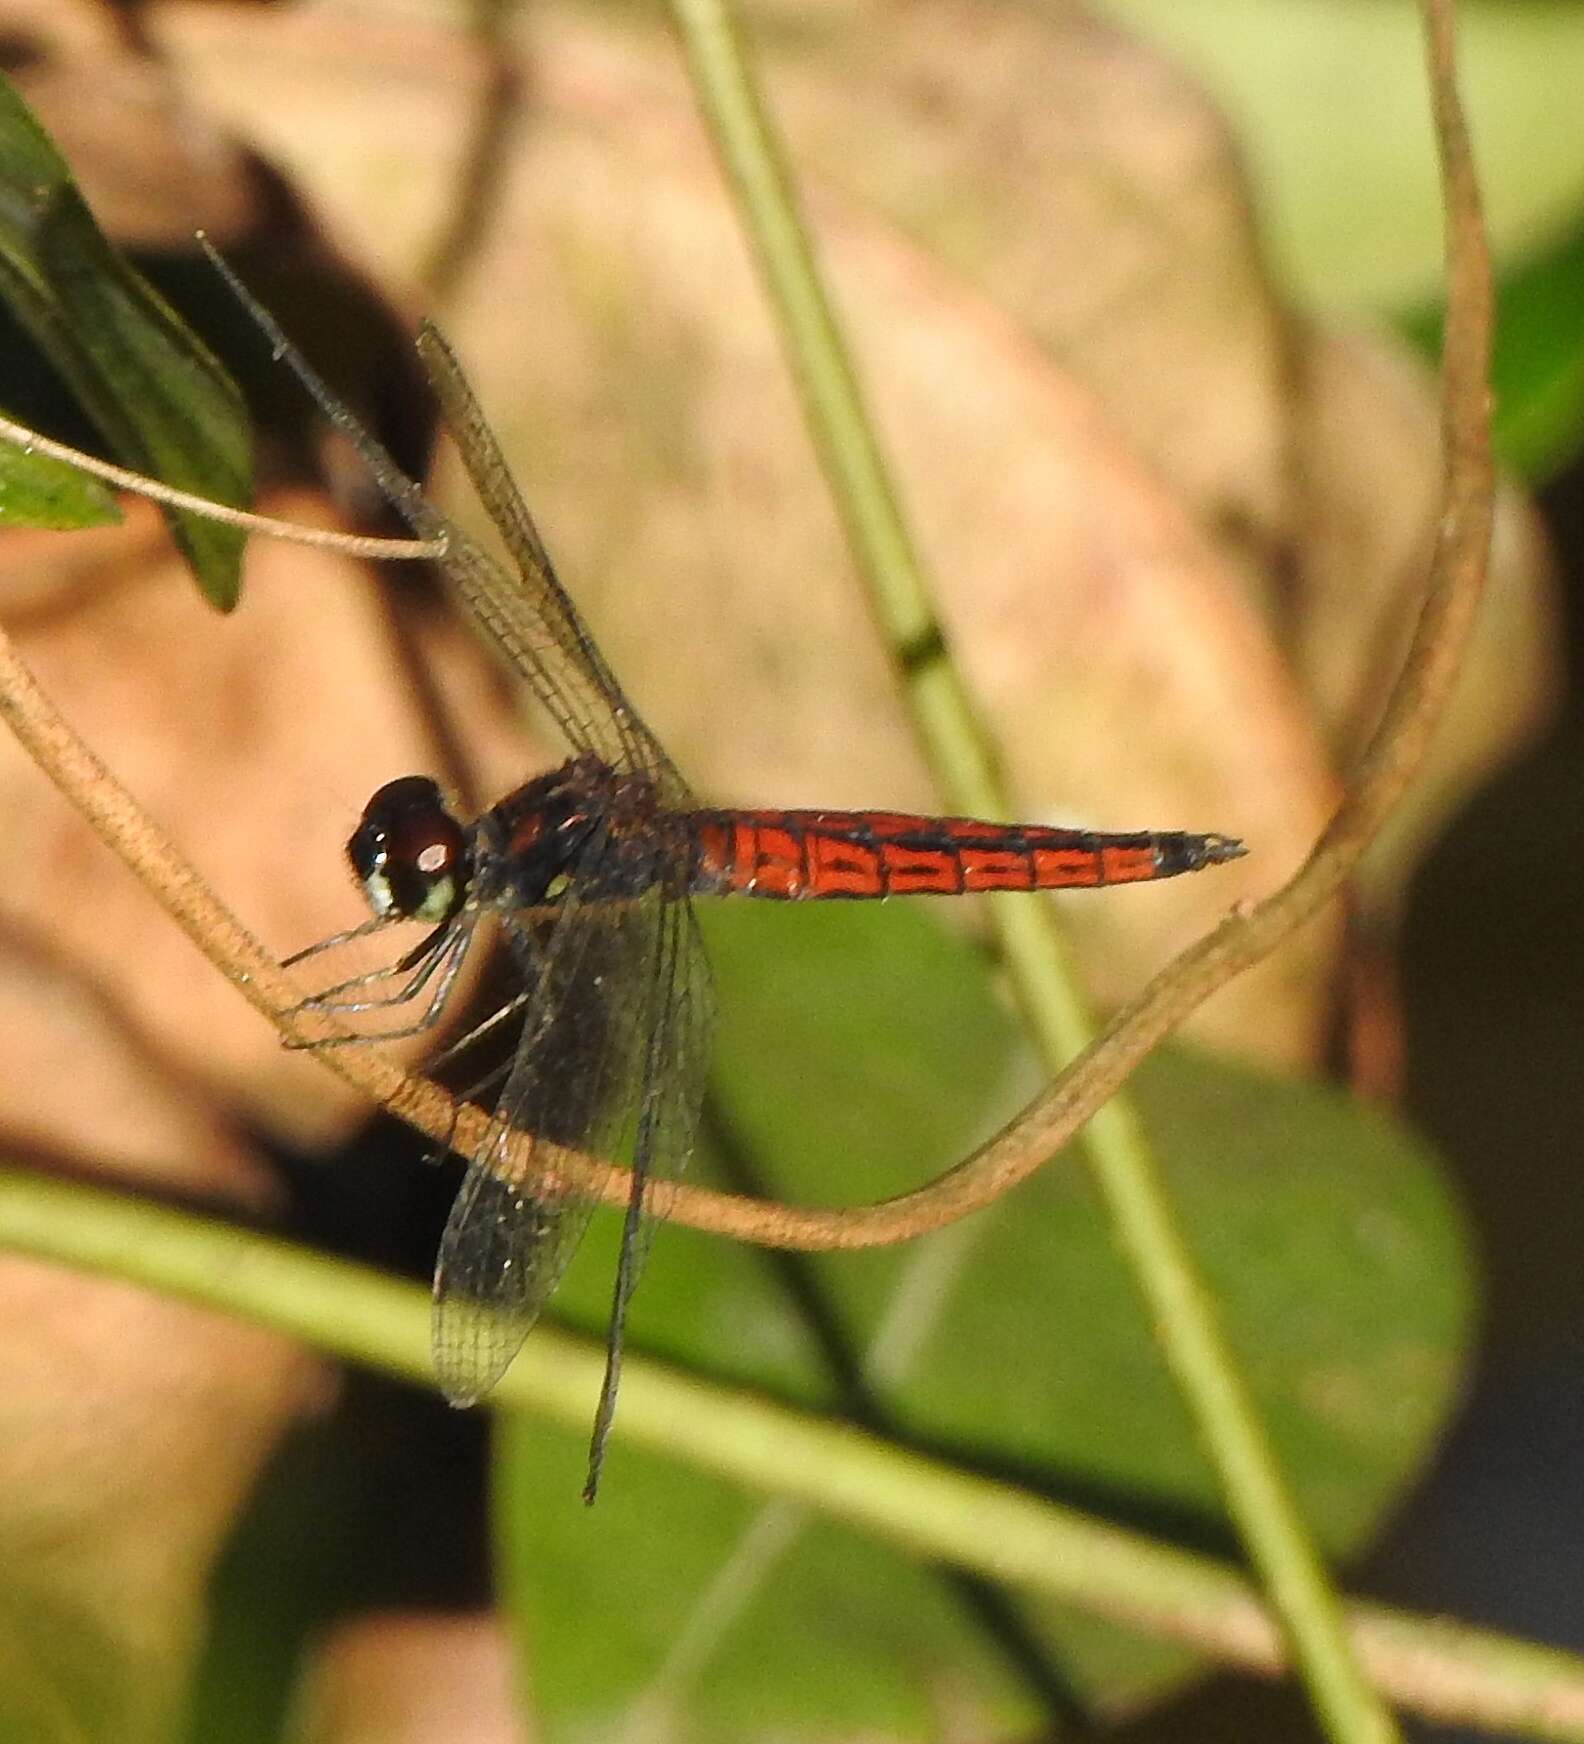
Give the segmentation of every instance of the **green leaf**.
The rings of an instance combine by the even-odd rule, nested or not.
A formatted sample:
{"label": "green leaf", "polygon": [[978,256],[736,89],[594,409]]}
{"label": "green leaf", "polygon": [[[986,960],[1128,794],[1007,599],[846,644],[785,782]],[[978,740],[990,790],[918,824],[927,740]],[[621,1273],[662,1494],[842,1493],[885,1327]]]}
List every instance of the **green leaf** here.
{"label": "green leaf", "polygon": [[[250,460],[245,409],[236,387],[208,350],[102,236],[60,156],[14,90],[0,78],[0,293],[124,463],[182,489],[237,507],[249,501]],[[168,509],[166,518],[207,598],[224,610],[237,601],[243,535],[187,512]]]}
{"label": "green leaf", "polygon": [[363,1597],[355,1587],[367,1524],[367,1471],[344,1413],[324,1420],[299,1424],[266,1468],[219,1559],[210,1585],[203,1651],[192,1682],[190,1717],[182,1736],[192,1744],[275,1744],[289,1734],[286,1720],[306,1673],[315,1641]]}
{"label": "green leaf", "polygon": [[13,526],[71,529],[120,522],[121,514],[111,493],[94,478],[59,460],[0,440],[0,527]]}
{"label": "green leaf", "polygon": [[[871,1728],[902,1736],[938,1734],[943,1711],[972,1731],[1034,1725],[1057,1688],[1094,1705],[1136,1701],[1185,1675],[1188,1656],[1039,1602],[996,1599],[839,1526],[734,1494],[691,1472],[615,1446],[595,1510],[577,1505],[584,1448],[579,1440],[525,1419],[503,1425],[499,1468],[501,1569],[546,1738],[610,1733],[637,1702],[670,1710],[681,1739],[819,1735]],[[1063,1158],[987,1213],[904,1249],[796,1260],[750,1252],[681,1229],[662,1231],[634,1309],[634,1339],[676,1360],[813,1405],[859,1415],[911,1442],[1153,1531],[1233,1551],[1212,1476],[1158,1356],[1130,1282],[1075,1159]],[[1452,1400],[1468,1322],[1468,1272],[1459,1220],[1425,1151],[1391,1122],[1337,1095],[1178,1052],[1155,1060],[1133,1085],[1194,1243],[1306,1511],[1329,1549],[1355,1548],[1423,1461]],[[978,955],[909,904],[884,908],[722,909],[706,917],[724,1007],[716,1086],[737,1149],[753,1157],[767,1191],[806,1202],[864,1202],[924,1182],[1006,1114],[1032,1075]],[[598,1327],[608,1300],[613,1219],[606,1219],[558,1298]],[[868,1373],[861,1387],[839,1380],[836,1346]],[[806,1310],[807,1291],[821,1302],[823,1332]]]}

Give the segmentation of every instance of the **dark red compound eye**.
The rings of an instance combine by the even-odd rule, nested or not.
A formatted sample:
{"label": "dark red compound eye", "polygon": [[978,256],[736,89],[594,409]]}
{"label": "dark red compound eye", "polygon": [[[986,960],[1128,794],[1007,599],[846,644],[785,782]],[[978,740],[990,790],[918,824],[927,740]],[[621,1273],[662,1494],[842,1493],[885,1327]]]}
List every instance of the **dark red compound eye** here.
{"label": "dark red compound eye", "polygon": [[428,777],[408,776],[386,784],[372,796],[347,846],[348,858],[375,913],[441,923],[457,912],[465,898],[470,869],[466,831],[445,807],[437,784]]}

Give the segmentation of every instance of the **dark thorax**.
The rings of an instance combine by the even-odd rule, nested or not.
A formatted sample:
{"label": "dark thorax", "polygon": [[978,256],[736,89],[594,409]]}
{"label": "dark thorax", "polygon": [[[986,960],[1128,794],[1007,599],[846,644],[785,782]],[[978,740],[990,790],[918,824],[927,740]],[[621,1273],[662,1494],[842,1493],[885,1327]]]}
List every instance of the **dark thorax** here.
{"label": "dark thorax", "polygon": [[636,897],[663,880],[675,850],[674,831],[661,827],[675,815],[661,809],[653,782],[643,774],[616,770],[595,757],[577,757],[509,794],[479,820],[478,828],[499,852],[479,857],[496,872],[498,887],[477,891],[479,901],[530,909],[557,902],[573,879],[584,902]]}

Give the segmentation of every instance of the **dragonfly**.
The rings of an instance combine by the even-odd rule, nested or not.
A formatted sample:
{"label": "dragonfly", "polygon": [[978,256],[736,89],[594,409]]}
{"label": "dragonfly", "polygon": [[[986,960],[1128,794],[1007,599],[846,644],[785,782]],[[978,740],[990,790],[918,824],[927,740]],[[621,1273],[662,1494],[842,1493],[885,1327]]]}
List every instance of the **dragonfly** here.
{"label": "dragonfly", "polygon": [[604,1378],[591,1434],[584,1499],[596,1496],[620,1380],[627,1312],[666,1184],[679,1177],[695,1147],[714,1022],[710,976],[691,903],[695,897],[732,896],[784,901],[1067,889],[1156,881],[1230,861],[1245,851],[1230,835],[1171,832],[1116,833],[887,811],[727,809],[701,806],[620,686],[563,585],[454,353],[435,327],[422,327],[416,345],[473,485],[513,561],[509,570],[491,559],[432,504],[326,386],[269,315],[217,258],[218,268],[332,422],[354,443],[391,504],[420,536],[446,542],[441,565],[483,632],[557,727],[571,755],[470,820],[455,815],[433,778],[408,774],[384,784],[369,801],[345,850],[370,907],[369,918],[286,959],[299,964],[402,921],[428,923],[423,941],[388,964],[309,995],[302,1009],[395,1021],[369,1040],[424,1034],[442,1025],[484,919],[490,917],[509,989],[482,1021],[445,1050],[446,1059],[511,1026],[507,1058],[474,1093],[490,1111],[441,1237],[434,1277],[433,1356],[441,1390],[457,1406],[482,1400],[511,1363],[567,1267],[600,1196],[596,1184],[540,1183],[506,1167],[506,1146],[521,1132],[631,1170],[608,1326]]}

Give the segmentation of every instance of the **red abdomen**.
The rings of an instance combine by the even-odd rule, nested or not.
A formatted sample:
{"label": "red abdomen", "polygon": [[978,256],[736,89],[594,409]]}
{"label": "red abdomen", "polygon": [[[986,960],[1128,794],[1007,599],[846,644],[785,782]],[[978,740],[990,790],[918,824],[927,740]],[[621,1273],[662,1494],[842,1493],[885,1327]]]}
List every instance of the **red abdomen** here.
{"label": "red abdomen", "polygon": [[698,894],[742,894],[771,899],[878,898],[892,895],[1086,887],[1160,879],[1240,856],[1242,844],[1228,837],[1175,832],[1110,834],[1033,825],[1001,825],[971,820],[874,811],[699,811],[687,815],[695,855],[691,889]]}

